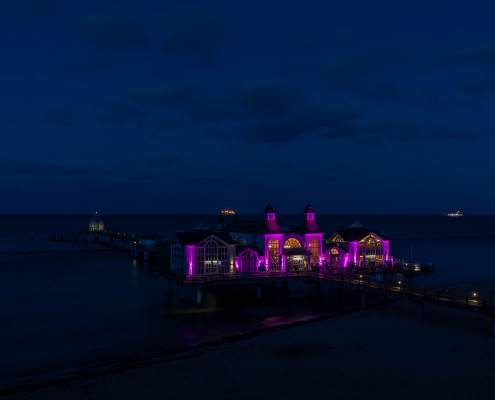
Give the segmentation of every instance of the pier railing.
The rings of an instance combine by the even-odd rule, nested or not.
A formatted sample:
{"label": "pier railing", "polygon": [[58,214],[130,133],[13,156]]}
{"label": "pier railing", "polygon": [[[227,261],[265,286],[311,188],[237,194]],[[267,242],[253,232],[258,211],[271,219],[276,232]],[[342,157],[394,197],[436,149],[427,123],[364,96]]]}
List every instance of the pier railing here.
{"label": "pier railing", "polygon": [[371,274],[361,268],[358,272],[328,271],[313,272],[309,271],[301,272],[289,272],[281,273],[273,272],[233,273],[191,276],[185,278],[184,283],[204,285],[228,283],[255,283],[270,279],[280,280],[296,278],[310,280],[316,282],[330,282],[354,287],[364,291],[374,291],[407,298],[420,303],[431,303],[458,308],[476,309],[495,318],[495,307],[484,299],[480,298],[479,294],[475,289],[462,294],[446,290],[441,290],[432,288],[416,287],[408,286],[403,280],[387,281],[378,281],[370,279]]}

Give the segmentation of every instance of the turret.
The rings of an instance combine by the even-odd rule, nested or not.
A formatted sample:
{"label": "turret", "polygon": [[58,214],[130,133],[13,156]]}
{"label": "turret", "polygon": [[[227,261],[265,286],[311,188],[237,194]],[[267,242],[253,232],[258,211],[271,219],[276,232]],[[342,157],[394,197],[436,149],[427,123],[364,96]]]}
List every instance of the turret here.
{"label": "turret", "polygon": [[279,229],[276,218],[276,213],[271,203],[268,203],[265,209],[265,224],[267,228],[268,231],[278,231]]}
{"label": "turret", "polygon": [[319,231],[319,228],[316,222],[315,212],[313,208],[309,203],[305,208],[304,210],[305,218],[304,222],[305,230],[308,232],[315,232]]}
{"label": "turret", "polygon": [[315,221],[315,214],[314,210],[310,204],[309,204],[305,207],[304,211],[305,215],[305,219],[306,223]]}

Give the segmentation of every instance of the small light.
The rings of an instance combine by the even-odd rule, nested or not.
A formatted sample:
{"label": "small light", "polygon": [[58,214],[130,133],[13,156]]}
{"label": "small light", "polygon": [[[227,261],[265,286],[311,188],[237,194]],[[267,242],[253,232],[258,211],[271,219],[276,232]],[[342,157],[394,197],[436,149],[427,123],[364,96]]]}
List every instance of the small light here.
{"label": "small light", "polygon": [[399,280],[398,283],[399,286],[402,285],[402,281]]}
{"label": "small light", "polygon": [[363,277],[362,273],[361,275],[360,273],[359,278],[362,279]]}
{"label": "small light", "polygon": [[476,292],[474,292],[473,291],[472,296],[476,298],[478,295],[478,293]]}

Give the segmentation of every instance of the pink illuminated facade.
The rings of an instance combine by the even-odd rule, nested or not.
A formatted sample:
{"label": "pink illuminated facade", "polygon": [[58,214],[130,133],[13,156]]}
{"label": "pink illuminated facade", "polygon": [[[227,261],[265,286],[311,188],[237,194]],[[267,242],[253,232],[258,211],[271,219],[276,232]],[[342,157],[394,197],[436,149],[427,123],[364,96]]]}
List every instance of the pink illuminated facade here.
{"label": "pink illuminated facade", "polygon": [[325,238],[325,233],[320,229],[316,219],[316,213],[310,205],[306,206],[302,223],[297,227],[290,229],[281,228],[274,208],[270,204],[265,209],[264,218],[261,223],[236,219],[229,224],[222,223],[216,230],[200,229],[188,232],[179,232],[176,239],[171,246],[171,267],[174,272],[189,276],[213,274],[252,273],[272,272],[280,274],[309,271],[321,271],[336,268],[362,267],[373,265],[390,265],[393,261],[390,252],[390,242],[379,235],[360,226],[354,225],[349,228],[337,232]]}

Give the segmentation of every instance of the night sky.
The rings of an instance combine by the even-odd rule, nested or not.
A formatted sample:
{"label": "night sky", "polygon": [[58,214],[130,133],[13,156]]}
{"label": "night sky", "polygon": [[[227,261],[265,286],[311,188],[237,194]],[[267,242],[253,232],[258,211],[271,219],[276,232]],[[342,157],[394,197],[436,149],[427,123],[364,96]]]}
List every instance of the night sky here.
{"label": "night sky", "polygon": [[495,143],[495,34],[493,1],[358,1],[354,0],[289,2],[285,1],[43,0],[2,0],[0,7],[2,42],[1,79],[0,213],[153,213],[216,212],[219,207],[232,206],[242,212],[260,212],[269,199],[282,212],[300,212],[309,200],[320,213],[434,213],[460,209],[468,213],[495,213],[495,199],[493,150]]}

